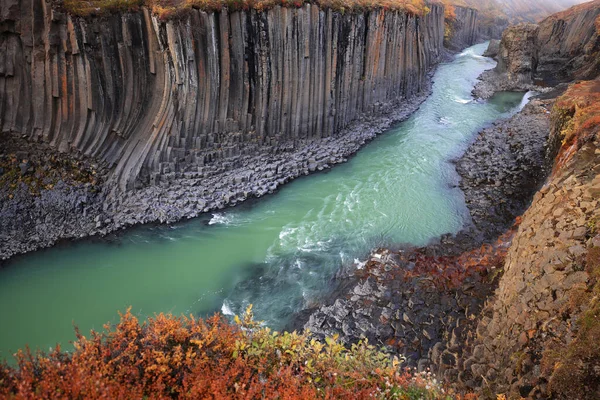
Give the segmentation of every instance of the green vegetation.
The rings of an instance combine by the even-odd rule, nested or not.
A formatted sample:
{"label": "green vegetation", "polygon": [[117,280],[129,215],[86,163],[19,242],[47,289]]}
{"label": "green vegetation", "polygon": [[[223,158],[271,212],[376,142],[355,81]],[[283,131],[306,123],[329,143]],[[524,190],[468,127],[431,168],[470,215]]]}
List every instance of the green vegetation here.
{"label": "green vegetation", "polygon": [[49,155],[42,159],[38,156],[32,159],[19,157],[14,153],[0,154],[0,187],[4,188],[8,188],[8,197],[12,199],[14,191],[22,184],[25,184],[32,195],[39,195],[42,190],[47,189],[52,189],[55,184],[60,180],[68,182],[76,185],[89,183],[93,187],[99,183],[100,179],[99,174],[97,169],[81,161],[70,159],[68,157],[60,155]]}

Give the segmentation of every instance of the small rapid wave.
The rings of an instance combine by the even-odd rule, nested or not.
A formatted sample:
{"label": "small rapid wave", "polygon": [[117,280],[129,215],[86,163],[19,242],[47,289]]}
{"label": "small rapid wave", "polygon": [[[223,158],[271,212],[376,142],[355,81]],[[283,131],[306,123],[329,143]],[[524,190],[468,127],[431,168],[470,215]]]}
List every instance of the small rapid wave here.
{"label": "small rapid wave", "polygon": [[471,103],[474,100],[472,99],[464,99],[458,96],[455,96],[454,101],[458,103],[465,104]]}
{"label": "small rapid wave", "polygon": [[448,126],[453,125],[453,124],[452,120],[446,117],[440,117],[439,120],[438,120],[441,125]]}
{"label": "small rapid wave", "polygon": [[212,218],[208,223],[208,225],[231,225],[234,221],[233,215],[230,213],[215,213]]}
{"label": "small rapid wave", "polygon": [[473,48],[469,48],[458,54],[457,58],[463,58],[467,57],[475,59],[488,60],[488,58],[476,53],[474,49]]}
{"label": "small rapid wave", "polygon": [[221,309],[221,313],[226,316],[234,316],[234,313],[231,308],[227,300],[225,300],[222,305]]}

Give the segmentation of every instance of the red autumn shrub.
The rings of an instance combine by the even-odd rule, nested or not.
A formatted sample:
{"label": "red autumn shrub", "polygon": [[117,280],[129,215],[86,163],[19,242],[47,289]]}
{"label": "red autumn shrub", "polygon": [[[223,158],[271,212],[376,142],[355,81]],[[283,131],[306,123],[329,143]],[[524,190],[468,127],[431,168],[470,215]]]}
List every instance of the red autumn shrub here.
{"label": "red autumn shrub", "polygon": [[218,315],[206,320],[159,314],[142,324],[128,309],[114,329],[107,325],[102,333],[92,332],[89,338],[79,334],[72,353],[62,352],[59,346],[48,355],[20,351],[17,355],[18,367],[0,366],[0,397],[20,399],[31,398],[79,398],[86,399],[109,398],[129,398],[252,399],[256,398],[299,399],[367,398],[430,399],[446,398],[440,386],[427,376],[410,374],[400,369],[400,360],[382,353],[366,342],[345,347],[334,338],[329,338],[323,343],[310,338],[309,334],[283,333],[273,332],[253,321],[250,308],[242,320],[236,317],[238,324],[230,324]]}

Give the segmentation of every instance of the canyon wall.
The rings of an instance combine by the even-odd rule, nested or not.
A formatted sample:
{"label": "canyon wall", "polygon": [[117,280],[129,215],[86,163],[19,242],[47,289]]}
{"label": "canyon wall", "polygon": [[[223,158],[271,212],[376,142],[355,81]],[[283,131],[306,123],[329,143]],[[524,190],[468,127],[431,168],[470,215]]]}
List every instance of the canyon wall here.
{"label": "canyon wall", "polygon": [[600,25],[600,0],[591,2],[580,5],[549,17],[540,23],[538,37],[539,49],[539,66],[536,70],[539,78],[551,83],[576,79],[593,79],[600,71],[600,39],[599,35]]}
{"label": "canyon wall", "polygon": [[535,90],[537,85],[548,87],[578,79],[593,79],[600,71],[600,39],[599,35],[600,25],[600,0],[595,0],[553,15],[547,18],[539,24],[521,24],[510,27],[504,31],[498,55],[498,65],[494,70],[486,71],[474,91],[477,97],[488,98],[496,91],[527,90]]}
{"label": "canyon wall", "polygon": [[[445,30],[443,5],[433,3],[425,16],[380,9],[356,13],[341,13],[307,4],[300,8],[275,8],[264,11],[206,12],[192,8],[181,18],[163,21],[146,9],[97,17],[79,18],[60,11],[44,0],[5,0],[0,3],[0,133],[0,236],[0,259],[51,245],[62,239],[104,234],[132,225],[153,222],[173,222],[270,193],[289,180],[339,163],[393,123],[408,117],[429,94],[431,69],[445,54],[443,43]],[[48,164],[64,169],[50,174]]]}
{"label": "canyon wall", "polygon": [[539,27],[534,24],[521,24],[516,26],[510,27],[504,31],[502,39],[500,43],[497,59],[498,63],[495,69],[497,72],[505,74],[507,79],[512,85],[517,86],[532,84],[533,80],[539,61],[539,38],[538,40]]}
{"label": "canyon wall", "polygon": [[449,49],[456,51],[475,44],[479,38],[478,34],[479,32],[479,14],[474,8],[455,6],[454,8],[456,16],[453,20],[447,21],[448,27],[448,31],[445,38],[444,45]]}
{"label": "canyon wall", "polygon": [[548,143],[547,157],[554,165],[553,173],[545,185],[535,196],[522,221],[508,253],[499,287],[480,317],[470,355],[462,365],[459,381],[467,384],[468,388],[479,388],[484,398],[495,398],[495,394],[503,393],[512,398],[598,398],[600,394],[600,352],[597,344],[600,339],[600,308],[597,295],[600,289],[600,164],[600,113],[599,46],[597,21],[600,14],[600,1],[593,1],[552,16],[537,25],[525,24],[509,28],[502,38],[499,64],[492,78],[510,80],[515,88],[526,89],[535,79],[549,85],[581,78],[596,78],[571,85],[556,101],[551,114],[551,133]]}
{"label": "canyon wall", "polygon": [[[555,171],[545,186],[535,196],[532,204],[525,214],[508,253],[499,287],[483,313],[476,330],[476,338],[471,357],[464,362],[460,380],[482,389],[486,399],[498,393],[510,394],[509,398],[598,398],[600,394],[600,354],[597,344],[600,337],[600,311],[597,298],[600,267],[600,200],[600,159],[599,124],[590,120],[595,114],[597,119],[600,81],[596,80],[576,85],[557,101],[552,113],[553,126],[550,143],[564,143],[555,163]],[[579,110],[592,107],[587,116]],[[586,134],[576,133],[581,128]]]}
{"label": "canyon wall", "polygon": [[420,17],[396,11],[374,10],[366,13],[342,14],[307,4],[301,9],[276,7],[264,12],[249,11],[208,13],[194,9],[182,20],[163,22],[147,10],[98,18],[83,19],[59,12],[43,0],[4,0],[0,13],[0,131],[24,135],[35,141],[43,141],[64,152],[78,152],[105,161],[112,169],[112,178],[123,189],[171,180],[182,176],[199,178],[235,167],[241,156],[260,153],[261,149],[298,145],[334,135],[362,114],[373,112],[380,103],[414,96],[427,86],[427,73],[441,57],[444,31],[444,8],[440,5],[432,5],[430,14]]}

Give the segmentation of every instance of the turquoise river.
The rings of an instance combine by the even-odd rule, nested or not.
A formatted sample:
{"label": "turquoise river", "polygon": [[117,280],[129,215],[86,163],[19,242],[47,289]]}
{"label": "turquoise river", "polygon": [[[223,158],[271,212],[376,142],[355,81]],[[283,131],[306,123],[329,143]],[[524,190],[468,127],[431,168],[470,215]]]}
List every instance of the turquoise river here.
{"label": "turquoise river", "polygon": [[370,143],[348,162],[329,171],[303,178],[286,185],[277,193],[243,205],[174,225],[135,228],[106,239],[86,240],[18,257],[0,269],[0,358],[10,359],[12,353],[28,344],[33,349],[47,350],[59,342],[68,349],[74,337],[73,324],[85,332],[118,320],[117,312],[131,306],[134,313],[142,318],[160,312],[191,314],[203,316],[219,311],[227,314],[238,313],[249,303],[253,304],[257,318],[276,328],[284,326],[295,312],[318,301],[328,289],[332,277],[341,265],[351,266],[378,246],[405,243],[422,245],[442,234],[459,231],[469,217],[462,193],[457,187],[458,177],[451,161],[460,156],[481,128],[518,110],[526,100],[521,93],[501,93],[488,102],[472,101],[471,92],[479,73],[494,66],[494,61],[481,56],[487,44],[479,44],[468,49],[437,69],[434,77],[433,94],[413,116]]}

